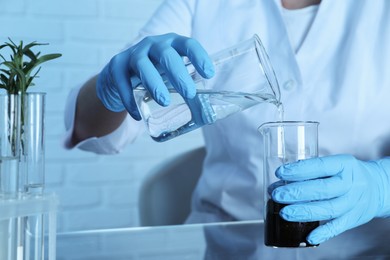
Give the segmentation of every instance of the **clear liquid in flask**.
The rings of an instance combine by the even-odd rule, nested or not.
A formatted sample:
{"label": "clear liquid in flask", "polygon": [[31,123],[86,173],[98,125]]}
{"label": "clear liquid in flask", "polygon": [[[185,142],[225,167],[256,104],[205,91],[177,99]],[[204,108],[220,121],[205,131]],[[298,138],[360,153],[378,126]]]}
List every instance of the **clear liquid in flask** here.
{"label": "clear liquid in flask", "polygon": [[166,107],[162,107],[155,102],[146,90],[135,90],[135,98],[138,99],[139,109],[148,129],[150,135],[155,141],[162,142],[196,129],[205,125],[213,123],[230,115],[260,103],[271,103],[279,107],[281,106],[280,102],[272,95],[261,93],[252,93],[225,91],[205,90],[198,90],[195,98],[185,101],[176,91],[171,91],[171,104]]}

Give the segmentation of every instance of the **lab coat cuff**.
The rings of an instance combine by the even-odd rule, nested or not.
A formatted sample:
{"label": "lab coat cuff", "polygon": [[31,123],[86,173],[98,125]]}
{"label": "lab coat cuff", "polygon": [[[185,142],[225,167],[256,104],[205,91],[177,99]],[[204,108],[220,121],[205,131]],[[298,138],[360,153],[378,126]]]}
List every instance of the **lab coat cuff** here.
{"label": "lab coat cuff", "polygon": [[143,122],[134,120],[128,115],[120,126],[115,130],[109,134],[101,137],[92,137],[82,141],[77,144],[72,143],[72,136],[74,129],[74,124],[77,96],[82,86],[71,90],[67,99],[65,111],[65,125],[66,131],[63,140],[63,147],[68,150],[75,148],[100,154],[116,154],[123,150],[127,144],[131,143],[144,131],[145,127]]}

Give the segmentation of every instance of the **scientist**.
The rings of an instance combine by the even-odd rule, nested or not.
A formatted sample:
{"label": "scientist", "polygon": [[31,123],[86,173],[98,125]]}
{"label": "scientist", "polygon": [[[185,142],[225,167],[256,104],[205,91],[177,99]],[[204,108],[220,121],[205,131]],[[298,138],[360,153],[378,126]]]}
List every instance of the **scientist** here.
{"label": "scientist", "polygon": [[[284,166],[275,173],[279,178],[290,181],[299,181],[276,189],[272,196],[277,202],[293,204],[282,209],[281,216],[289,221],[326,221],[308,236],[308,241],[313,244],[321,243],[348,230],[367,223],[373,219],[390,216],[390,158],[390,122],[386,116],[390,108],[390,39],[390,1],[384,0],[371,1],[357,0],[332,1],[328,0],[170,0],[164,2],[142,30],[132,46],[112,58],[102,71],[81,87],[70,94],[66,116],[68,131],[66,145],[100,153],[116,153],[139,136],[144,127],[134,102],[130,76],[137,75],[159,104],[169,105],[170,97],[156,69],[156,64],[166,71],[172,84],[183,97],[190,99],[195,96],[195,87],[183,64],[182,56],[188,57],[202,76],[208,79],[214,75],[213,66],[207,53],[214,53],[258,34],[263,41],[280,83],[286,120],[311,120],[320,122],[320,158],[301,161]],[[193,196],[192,212],[188,219],[189,223],[197,222],[259,219],[263,217],[262,206],[262,139],[256,128],[263,123],[275,120],[275,106],[259,105],[202,128],[207,151],[203,172]],[[377,251],[388,246],[379,238],[370,242]],[[390,228],[390,220],[383,226],[373,225],[372,232]],[[350,238],[365,237],[357,231],[350,230]],[[223,89],[223,81],[218,87]]]}

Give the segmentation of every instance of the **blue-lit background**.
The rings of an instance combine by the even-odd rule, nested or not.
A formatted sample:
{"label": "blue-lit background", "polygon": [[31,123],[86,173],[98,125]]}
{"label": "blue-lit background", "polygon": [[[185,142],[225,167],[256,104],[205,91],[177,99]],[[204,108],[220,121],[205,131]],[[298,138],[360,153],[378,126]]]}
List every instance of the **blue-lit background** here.
{"label": "blue-lit background", "polygon": [[66,231],[120,227],[137,226],[139,222],[138,215],[138,194],[140,185],[150,170],[166,159],[203,144],[203,140],[199,130],[161,144],[153,142],[146,134],[119,155],[102,156],[77,150],[66,151],[62,146],[64,131],[63,116],[66,98],[71,88],[78,86],[100,70],[114,54],[118,52],[137,35],[137,32],[163,0],[69,0],[65,1],[55,0],[0,0],[0,43],[5,42],[9,36],[15,42],[22,40],[26,43],[36,41],[50,44],[51,45],[35,48],[43,53],[63,53],[61,58],[43,65],[35,86],[30,89],[47,92],[46,117],[46,190],[57,194],[60,200],[60,206],[58,214],[58,231]]}

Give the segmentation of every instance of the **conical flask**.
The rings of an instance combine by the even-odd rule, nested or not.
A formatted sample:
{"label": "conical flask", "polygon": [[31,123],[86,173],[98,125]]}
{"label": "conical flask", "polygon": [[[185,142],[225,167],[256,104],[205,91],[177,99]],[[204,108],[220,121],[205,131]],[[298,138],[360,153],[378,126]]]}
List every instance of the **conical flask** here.
{"label": "conical flask", "polygon": [[252,38],[215,54],[211,56],[216,73],[212,79],[203,79],[190,62],[186,66],[188,71],[195,83],[197,92],[193,99],[185,100],[173,87],[164,73],[160,73],[171,95],[171,102],[169,106],[161,106],[155,102],[139,80],[132,81],[136,83],[134,94],[138,108],[150,135],[155,141],[163,142],[208,124],[211,124],[228,116],[260,103],[267,102],[280,106],[280,91],[277,79],[266,52],[258,36],[254,34]]}

